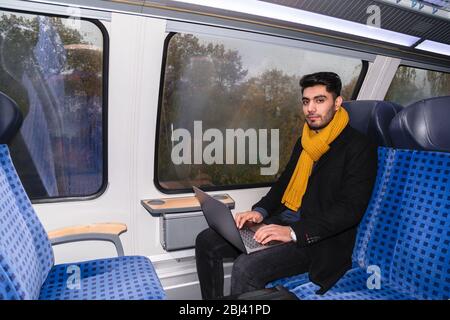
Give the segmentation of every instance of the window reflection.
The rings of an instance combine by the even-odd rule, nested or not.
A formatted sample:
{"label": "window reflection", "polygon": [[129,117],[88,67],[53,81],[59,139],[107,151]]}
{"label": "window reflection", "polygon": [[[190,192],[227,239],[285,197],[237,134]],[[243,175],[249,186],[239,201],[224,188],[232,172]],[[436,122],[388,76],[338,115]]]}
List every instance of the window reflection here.
{"label": "window reflection", "polygon": [[397,71],[386,95],[385,100],[395,102],[405,106],[410,104],[419,100],[433,97],[450,95],[450,73],[428,70],[405,66],[400,66]]}
{"label": "window reflection", "polygon": [[[226,186],[247,185],[273,182],[282,171],[290,156],[294,143],[300,135],[304,121],[304,117],[299,104],[300,98],[299,79],[305,74],[321,71],[333,71],[341,76],[343,83],[342,93],[345,99],[350,99],[362,69],[362,60],[278,45],[245,40],[177,33],[169,41],[165,69],[159,131],[157,169],[157,181],[162,188],[170,190],[187,189],[193,185],[200,186]],[[202,121],[203,132],[213,127],[225,135],[225,129],[268,129],[279,129],[279,170],[276,175],[262,175],[258,164],[189,164],[172,164],[171,153],[174,143],[171,139],[174,129],[184,128],[194,135],[194,121]],[[246,160],[252,151],[247,147]],[[209,143],[203,142],[203,148]]]}
{"label": "window reflection", "polygon": [[17,102],[24,116],[24,121],[20,131],[10,146],[12,157],[25,188],[32,199],[85,196],[94,194],[99,191],[103,183],[103,134],[102,130],[103,106],[102,78],[103,66],[103,36],[100,29],[92,22],[81,20],[77,26],[73,26],[67,19],[37,15],[12,13],[0,10],[0,90]]}

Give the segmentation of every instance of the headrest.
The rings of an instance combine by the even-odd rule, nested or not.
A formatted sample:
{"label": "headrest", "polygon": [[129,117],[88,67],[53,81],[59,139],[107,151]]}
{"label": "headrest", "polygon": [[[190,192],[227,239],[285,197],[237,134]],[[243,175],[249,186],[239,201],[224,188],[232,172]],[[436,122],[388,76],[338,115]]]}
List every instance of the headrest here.
{"label": "headrest", "polygon": [[384,146],[389,147],[393,145],[389,135],[389,125],[392,119],[397,113],[403,109],[402,106],[391,102],[371,100],[360,100],[356,101],[347,101],[342,104],[349,114],[350,120],[350,126],[359,131],[368,137],[379,146]]}
{"label": "headrest", "polygon": [[0,144],[7,144],[13,138],[20,128],[22,123],[23,119],[22,115],[16,103],[10,98],[6,95],[0,92]]}
{"label": "headrest", "polygon": [[439,151],[450,152],[450,127],[448,118],[450,115],[450,96],[445,96],[421,100],[412,104],[399,113],[392,121],[390,127],[390,134],[395,148],[410,149],[430,151]]}

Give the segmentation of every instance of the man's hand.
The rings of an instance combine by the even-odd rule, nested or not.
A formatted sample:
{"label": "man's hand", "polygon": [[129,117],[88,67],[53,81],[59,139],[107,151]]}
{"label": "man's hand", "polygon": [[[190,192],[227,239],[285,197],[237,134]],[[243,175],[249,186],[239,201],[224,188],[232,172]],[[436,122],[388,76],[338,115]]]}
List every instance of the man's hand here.
{"label": "man's hand", "polygon": [[234,218],[235,218],[236,225],[238,229],[241,229],[245,224],[247,222],[255,223],[255,224],[259,223],[263,221],[263,217],[261,213],[256,211],[247,211],[245,212],[241,212],[236,214]]}
{"label": "man's hand", "polygon": [[254,238],[256,241],[264,245],[273,240],[284,242],[288,242],[293,241],[290,234],[292,229],[288,226],[284,226],[273,224],[263,226],[256,231]]}

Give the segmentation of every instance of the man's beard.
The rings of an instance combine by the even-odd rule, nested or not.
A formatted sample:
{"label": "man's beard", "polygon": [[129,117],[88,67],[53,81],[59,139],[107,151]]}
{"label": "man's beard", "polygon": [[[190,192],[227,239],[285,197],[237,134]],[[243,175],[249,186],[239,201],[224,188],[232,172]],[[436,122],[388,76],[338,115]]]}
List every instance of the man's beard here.
{"label": "man's beard", "polygon": [[333,119],[336,113],[336,111],[334,111],[333,114],[329,120],[325,123],[319,126],[311,126],[308,122],[307,120],[306,122],[308,126],[311,130],[320,130],[326,127]]}
{"label": "man's beard", "polygon": [[320,130],[326,127],[331,121],[331,120],[327,123],[319,126],[315,126],[313,127],[307,122],[308,127],[312,130]]}

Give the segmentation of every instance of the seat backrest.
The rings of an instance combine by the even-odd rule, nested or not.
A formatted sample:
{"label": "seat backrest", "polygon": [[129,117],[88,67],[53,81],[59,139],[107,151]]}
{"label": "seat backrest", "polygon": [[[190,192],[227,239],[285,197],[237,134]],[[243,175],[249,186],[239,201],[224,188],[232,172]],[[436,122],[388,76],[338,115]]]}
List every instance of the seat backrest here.
{"label": "seat backrest", "polygon": [[404,176],[408,176],[410,156],[398,153],[397,150],[391,148],[379,147],[378,152],[378,165],[377,176],[375,184],[369,204],[361,222],[358,227],[357,237],[353,254],[353,264],[365,269],[370,266],[375,265],[380,268],[382,279],[387,279],[390,273],[391,263],[399,232],[400,216],[399,211],[403,210],[403,199],[405,191],[405,181]]}
{"label": "seat backrest", "polygon": [[377,264],[382,264],[382,269],[389,270],[391,256],[387,253],[392,252],[395,241],[396,230],[388,227],[379,228],[385,223],[388,223],[397,218],[390,213],[389,207],[398,205],[399,197],[392,198],[396,193],[395,191],[398,186],[394,184],[390,184],[391,172],[395,164],[395,150],[389,148],[392,144],[389,134],[389,124],[396,114],[402,110],[403,106],[390,102],[371,100],[360,100],[356,101],[347,101],[343,103],[344,108],[348,111],[350,119],[350,125],[368,137],[379,146],[378,153],[378,167],[376,180],[370,201],[362,220],[358,227],[358,231],[352,258],[354,266],[358,266],[366,268],[377,260]]}
{"label": "seat backrest", "polygon": [[[2,276],[0,286],[5,296],[0,298],[5,299],[36,299],[39,295],[39,291],[42,284],[41,277],[41,269],[36,248],[34,244],[33,237],[21,213],[13,191],[8,180],[9,175],[2,165],[0,169],[0,273]],[[5,149],[4,145],[0,145],[1,158],[2,163]]]}
{"label": "seat backrest", "polygon": [[4,144],[9,143],[11,139],[15,136],[23,121],[22,115],[15,102],[4,93],[0,92],[0,144]]}
{"label": "seat backrest", "polygon": [[355,101],[347,101],[342,104],[349,114],[350,120],[350,126],[364,134],[379,146],[391,146],[392,144],[389,134],[389,125],[393,117],[404,108],[402,106],[391,102],[372,100],[359,100]]}
{"label": "seat backrest", "polygon": [[407,107],[394,118],[390,126],[390,132],[395,147],[401,149],[416,149],[414,150],[398,150],[398,152],[411,154],[410,169],[405,196],[403,200],[405,209],[400,212],[401,218],[399,227],[400,231],[395,250],[391,267],[390,282],[410,295],[420,299],[450,299],[450,127],[447,122],[447,118],[450,113],[450,96],[420,100]]}
{"label": "seat backrest", "polygon": [[412,104],[401,111],[393,118],[389,128],[394,148],[435,151],[450,152],[450,138],[448,120],[450,112],[450,96],[445,96],[421,100]]}
{"label": "seat backrest", "polygon": [[[54,263],[54,256],[48,236],[39,220],[23,187],[11,160],[7,145],[0,143],[0,298],[17,299],[37,299],[41,287]],[[3,122],[9,124],[4,126],[7,130],[0,132],[0,141],[6,141],[6,138],[1,136],[5,132],[10,140],[13,136],[12,132],[17,132],[20,126],[20,121],[16,121],[16,112],[4,113],[0,112]],[[5,106],[18,108],[10,98],[2,94],[0,98],[0,110]]]}
{"label": "seat backrest", "polygon": [[381,204],[386,195],[386,186],[392,165],[392,155],[394,150],[389,148],[379,147],[378,150],[378,157],[377,174],[371,197],[368,206],[362,219],[359,225],[352,257],[354,267],[358,266],[363,268],[367,267],[365,254],[370,241],[370,237],[375,226],[376,219],[379,215]]}
{"label": "seat backrest", "polygon": [[402,198],[402,208],[398,212],[398,235],[393,254],[389,277],[389,283],[405,292],[409,295],[418,299],[450,299],[450,153],[406,150],[397,150],[397,154],[402,154],[409,158],[409,173],[401,178],[405,181],[405,188]]}
{"label": "seat backrest", "polygon": [[450,299],[450,153],[384,148],[379,148],[379,162],[377,178],[371,200],[364,216],[358,228],[357,238],[353,255],[353,264],[365,269],[371,265],[380,267],[382,284],[387,283],[412,297],[419,299]]}

